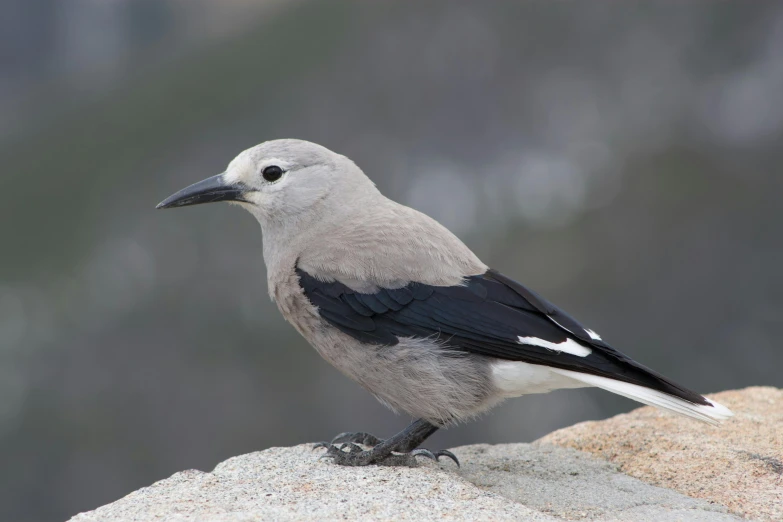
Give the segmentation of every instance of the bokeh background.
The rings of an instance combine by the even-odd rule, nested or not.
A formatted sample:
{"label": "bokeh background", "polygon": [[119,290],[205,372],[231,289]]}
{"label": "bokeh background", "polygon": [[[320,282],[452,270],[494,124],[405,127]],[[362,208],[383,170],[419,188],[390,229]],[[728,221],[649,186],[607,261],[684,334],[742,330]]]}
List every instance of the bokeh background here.
{"label": "bokeh background", "polygon": [[[779,2],[498,2],[167,0],[4,0],[0,13],[0,520],[60,521],[183,469],[209,469],[230,456],[275,446],[321,440],[348,429],[390,435],[410,420],[390,413],[324,362],[281,318],[267,296],[260,229],[250,215],[224,204],[161,212],[153,206],[178,188],[221,171],[239,151],[265,140],[290,136],[316,141],[353,158],[389,196],[430,214],[459,234],[487,263],[532,287],[579,318],[629,355],[702,392],[782,382],[783,246],[783,5]],[[509,401],[478,422],[439,433],[428,444],[433,448],[480,442],[530,441],[560,427],[629,410],[636,404],[602,391],[563,391]]]}

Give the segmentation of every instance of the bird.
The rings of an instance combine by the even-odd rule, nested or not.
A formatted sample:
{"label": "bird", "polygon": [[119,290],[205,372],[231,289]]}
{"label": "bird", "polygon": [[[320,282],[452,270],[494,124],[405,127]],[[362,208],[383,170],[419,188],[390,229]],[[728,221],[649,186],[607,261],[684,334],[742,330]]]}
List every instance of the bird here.
{"label": "bird", "polygon": [[260,223],[269,294],[283,316],[328,363],[372,393],[383,405],[417,419],[402,431],[384,440],[366,432],[345,432],[316,445],[337,464],[347,466],[386,465],[416,466],[418,456],[431,459],[450,458],[459,466],[458,458],[448,450],[432,451],[419,446],[434,432],[474,418],[509,398],[570,388],[595,387],[653,406],[714,425],[734,415],[728,408],[672,381],[612,347],[599,335],[532,290],[483,263],[457,236],[431,217],[387,198],[352,160],[313,142],[278,138],[242,151],[223,172],[184,188],[157,205],[162,209],[225,201],[247,209]]}

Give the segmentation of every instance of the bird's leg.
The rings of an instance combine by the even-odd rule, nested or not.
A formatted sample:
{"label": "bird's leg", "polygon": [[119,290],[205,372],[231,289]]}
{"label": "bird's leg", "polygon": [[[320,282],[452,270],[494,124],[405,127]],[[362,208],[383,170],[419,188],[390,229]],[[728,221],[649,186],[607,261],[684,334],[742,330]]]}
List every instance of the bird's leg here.
{"label": "bird's leg", "polygon": [[[327,451],[325,456],[333,458],[336,464],[348,466],[364,466],[372,464],[399,466],[416,466],[415,456],[423,456],[437,461],[442,455],[451,458],[459,466],[458,459],[451,452],[444,450],[434,452],[424,449],[416,449],[423,441],[435,432],[439,428],[425,420],[421,419],[414,422],[404,430],[387,439],[383,440],[366,433],[344,433],[339,435],[330,443],[318,443],[315,447],[325,447]],[[364,450],[358,444],[374,446],[369,450]]]}

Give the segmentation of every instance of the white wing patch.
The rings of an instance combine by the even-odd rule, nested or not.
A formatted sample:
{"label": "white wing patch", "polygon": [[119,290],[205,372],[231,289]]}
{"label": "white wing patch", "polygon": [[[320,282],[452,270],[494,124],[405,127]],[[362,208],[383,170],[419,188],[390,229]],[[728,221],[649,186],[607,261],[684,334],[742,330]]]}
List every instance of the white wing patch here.
{"label": "white wing patch", "polygon": [[535,337],[526,337],[518,336],[519,343],[529,345],[542,347],[551,350],[578,356],[581,357],[586,357],[592,353],[591,349],[580,344],[570,338],[560,343],[555,343]]}
{"label": "white wing patch", "polygon": [[595,340],[602,341],[602,340],[601,336],[594,331],[590,329],[585,329],[586,333],[590,336],[591,339]]}

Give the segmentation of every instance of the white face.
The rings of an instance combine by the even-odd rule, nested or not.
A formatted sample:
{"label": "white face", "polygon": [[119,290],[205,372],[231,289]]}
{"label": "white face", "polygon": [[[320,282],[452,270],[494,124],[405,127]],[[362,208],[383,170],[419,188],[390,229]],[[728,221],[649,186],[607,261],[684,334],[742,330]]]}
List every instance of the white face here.
{"label": "white face", "polygon": [[236,201],[263,222],[287,219],[306,212],[319,200],[327,196],[335,182],[336,172],[333,162],[302,150],[302,157],[296,157],[297,147],[275,150],[267,144],[263,144],[242,152],[231,162],[223,176],[224,184],[242,184],[249,189],[243,196],[244,201]]}

